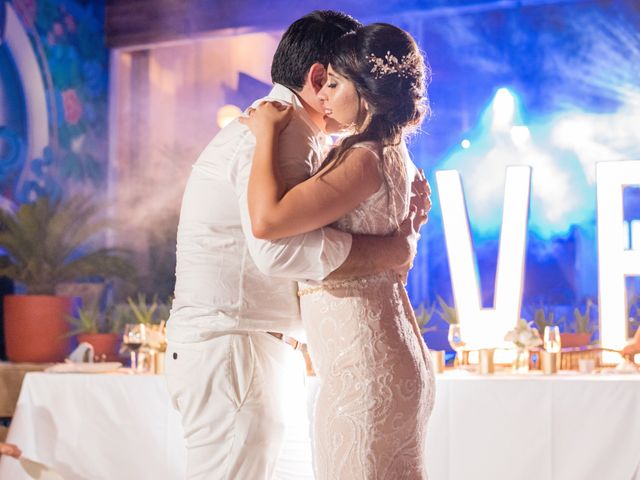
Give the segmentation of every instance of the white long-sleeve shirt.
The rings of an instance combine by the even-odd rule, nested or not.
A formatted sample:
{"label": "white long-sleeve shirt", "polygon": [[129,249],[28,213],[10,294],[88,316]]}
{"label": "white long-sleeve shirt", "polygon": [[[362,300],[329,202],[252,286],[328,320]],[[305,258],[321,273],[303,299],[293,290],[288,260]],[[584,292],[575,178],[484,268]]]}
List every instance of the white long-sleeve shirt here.
{"label": "white long-sleeve shirt", "polygon": [[[236,120],[219,132],[204,150],[193,167],[184,193],[178,229],[175,297],[167,327],[168,339],[173,342],[189,343],[205,340],[218,331],[278,331],[304,340],[295,280],[319,281],[341,265],[349,254],[352,240],[351,235],[331,228],[324,228],[304,234],[275,241],[259,240],[252,236],[247,199],[247,188],[256,139],[249,129]],[[322,160],[326,141],[325,136],[312,121],[294,93],[285,87],[276,84],[268,96],[255,102],[277,100],[292,104],[295,109],[290,122],[279,137],[279,167],[287,187],[297,184],[316,172]]]}

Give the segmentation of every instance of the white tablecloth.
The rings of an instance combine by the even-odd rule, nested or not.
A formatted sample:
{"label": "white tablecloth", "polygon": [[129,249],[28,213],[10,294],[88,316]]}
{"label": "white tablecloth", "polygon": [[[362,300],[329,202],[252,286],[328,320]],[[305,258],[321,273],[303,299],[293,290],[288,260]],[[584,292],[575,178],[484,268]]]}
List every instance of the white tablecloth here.
{"label": "white tablecloth", "polygon": [[[480,377],[447,373],[437,378],[437,402],[429,425],[427,456],[431,480],[621,480],[640,479],[637,472],[640,461],[640,376],[504,376]],[[68,480],[177,480],[182,478],[185,454],[178,414],[170,407],[163,377],[149,376],[29,373],[25,379],[8,440],[20,445],[25,456],[52,466]],[[29,478],[13,458],[3,458],[0,462],[0,480],[20,480]]]}
{"label": "white tablecloth", "polygon": [[637,471],[640,460],[640,376],[570,375],[543,376],[534,374],[484,377],[469,375],[464,376],[453,372],[438,376],[436,405],[429,424],[427,446],[430,480],[627,480],[639,478]]}
{"label": "white tablecloth", "polygon": [[[51,466],[67,480],[173,480],[183,478],[186,455],[179,415],[171,406],[163,377],[159,376],[116,374],[63,374],[29,373],[25,377],[7,440],[20,446],[25,457]],[[4,457],[0,461],[0,480],[29,479],[16,459]]]}

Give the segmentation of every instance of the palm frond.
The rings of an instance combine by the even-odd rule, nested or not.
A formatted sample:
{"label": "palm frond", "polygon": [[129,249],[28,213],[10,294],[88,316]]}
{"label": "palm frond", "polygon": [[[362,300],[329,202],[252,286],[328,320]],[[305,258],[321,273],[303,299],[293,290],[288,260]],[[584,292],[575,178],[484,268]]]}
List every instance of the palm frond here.
{"label": "palm frond", "polygon": [[135,274],[135,270],[129,262],[124,258],[122,250],[110,248],[101,248],[70,261],[62,265],[58,265],[54,275],[58,283],[74,280],[80,278],[91,276],[129,278]]}
{"label": "palm frond", "polygon": [[98,207],[86,197],[77,196],[66,200],[52,200],[44,196],[30,204],[23,204],[15,214],[0,211],[0,248],[6,252],[9,260],[0,265],[0,273],[26,285],[28,293],[53,294],[57,284],[66,281],[71,281],[90,276],[129,278],[134,274],[134,269],[126,259],[124,250],[109,248],[94,248],[92,243],[100,233],[104,232],[110,222],[100,217]]}

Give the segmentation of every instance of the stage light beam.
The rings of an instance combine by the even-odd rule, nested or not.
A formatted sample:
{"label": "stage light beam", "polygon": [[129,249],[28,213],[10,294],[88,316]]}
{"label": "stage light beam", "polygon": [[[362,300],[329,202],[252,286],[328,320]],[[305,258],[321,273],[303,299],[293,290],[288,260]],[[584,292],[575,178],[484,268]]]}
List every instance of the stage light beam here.
{"label": "stage light beam", "polygon": [[521,125],[511,126],[510,135],[513,143],[518,147],[522,148],[529,144],[531,138],[531,134],[527,126]]}
{"label": "stage light beam", "polygon": [[513,125],[516,111],[516,101],[514,96],[508,89],[503,87],[498,89],[494,97],[492,105],[492,111],[493,115],[492,120],[492,130],[497,131],[508,131],[512,125]]}

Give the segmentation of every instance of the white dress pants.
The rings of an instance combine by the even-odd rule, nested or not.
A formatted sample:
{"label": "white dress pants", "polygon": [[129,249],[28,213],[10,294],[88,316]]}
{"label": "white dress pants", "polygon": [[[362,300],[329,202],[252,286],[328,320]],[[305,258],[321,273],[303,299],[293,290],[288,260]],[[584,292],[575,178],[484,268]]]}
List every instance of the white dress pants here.
{"label": "white dress pants", "polygon": [[192,480],[261,480],[313,479],[311,460],[311,447],[305,387],[305,367],[302,355],[280,340],[264,332],[235,332],[221,334],[204,342],[189,344],[169,342],[166,359],[165,373],[171,401],[181,414],[187,449],[187,479]]}

